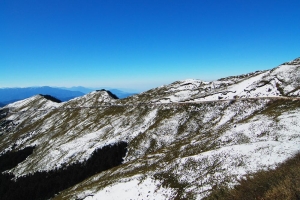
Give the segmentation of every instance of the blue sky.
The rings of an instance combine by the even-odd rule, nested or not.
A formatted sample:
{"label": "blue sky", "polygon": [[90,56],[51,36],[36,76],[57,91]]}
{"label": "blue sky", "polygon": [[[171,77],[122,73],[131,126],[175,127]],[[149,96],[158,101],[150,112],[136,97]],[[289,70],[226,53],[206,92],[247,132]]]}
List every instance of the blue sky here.
{"label": "blue sky", "polygon": [[223,77],[272,68],[300,56],[300,0],[278,1],[274,0],[177,0],[44,0],[0,0],[0,87],[55,86],[72,86],[130,88],[142,91],[178,80],[192,78],[210,81]]}

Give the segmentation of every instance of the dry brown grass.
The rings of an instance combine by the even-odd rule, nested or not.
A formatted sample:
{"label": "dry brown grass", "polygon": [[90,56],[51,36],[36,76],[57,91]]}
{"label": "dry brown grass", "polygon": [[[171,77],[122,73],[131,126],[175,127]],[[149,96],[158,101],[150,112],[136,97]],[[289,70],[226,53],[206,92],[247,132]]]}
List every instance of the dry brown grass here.
{"label": "dry brown grass", "polygon": [[213,190],[211,194],[205,199],[209,200],[213,199],[236,200],[234,199],[253,200],[255,199],[260,200],[300,200],[300,152],[298,154],[284,163],[278,166],[276,169],[267,171],[261,171],[251,175],[247,175],[246,179],[239,180],[239,184],[232,189],[223,186]]}

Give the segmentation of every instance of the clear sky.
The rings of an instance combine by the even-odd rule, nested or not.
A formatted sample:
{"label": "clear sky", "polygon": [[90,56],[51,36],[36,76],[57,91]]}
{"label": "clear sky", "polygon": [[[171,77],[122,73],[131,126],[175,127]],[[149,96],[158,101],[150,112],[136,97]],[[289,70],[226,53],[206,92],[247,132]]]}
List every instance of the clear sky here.
{"label": "clear sky", "polygon": [[223,77],[272,68],[282,63],[300,57],[300,0],[140,0],[0,0],[0,87],[55,86],[71,86],[133,88],[141,91],[179,80],[191,78],[209,81]]}

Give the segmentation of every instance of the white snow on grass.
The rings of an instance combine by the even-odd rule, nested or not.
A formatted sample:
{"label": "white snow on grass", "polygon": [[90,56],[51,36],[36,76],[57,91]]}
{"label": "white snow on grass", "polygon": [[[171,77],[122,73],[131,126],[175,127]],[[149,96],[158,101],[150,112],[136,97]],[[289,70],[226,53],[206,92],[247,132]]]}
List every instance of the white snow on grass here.
{"label": "white snow on grass", "polygon": [[[241,123],[233,124],[231,128],[227,130],[216,140],[221,143],[215,149],[191,156],[181,157],[175,158],[175,160],[166,162],[162,159],[161,164],[165,166],[152,171],[151,174],[156,173],[167,173],[178,180],[182,184],[188,184],[184,189],[186,193],[191,192],[196,195],[195,198],[200,199],[207,195],[214,185],[226,181],[229,186],[237,184],[236,180],[242,178],[244,175],[257,172],[259,170],[264,170],[273,169],[279,164],[290,158],[300,151],[300,126],[298,122],[300,118],[300,109],[283,112],[277,117],[278,121],[274,123],[273,116],[267,116],[263,114],[258,114],[254,117]],[[159,181],[150,179],[144,174],[138,175],[144,177],[145,182],[140,182],[141,179],[133,179],[128,181],[115,183],[99,191],[92,192],[86,199],[168,199],[173,198],[176,193],[174,188],[162,188]],[[165,155],[156,156],[154,155],[146,162],[151,163],[156,163],[155,159],[159,159]],[[168,136],[163,136],[159,140],[173,140]],[[175,115],[172,120],[176,121]],[[193,139],[192,143],[197,141]],[[171,196],[163,196],[167,194]],[[138,162],[133,165],[138,165]]]}
{"label": "white snow on grass", "polygon": [[[31,129],[13,142],[19,146],[36,144],[37,148],[31,156],[10,171],[17,176],[39,171],[48,171],[74,162],[87,160],[94,150],[110,144],[114,144],[120,141],[129,142],[128,153],[124,159],[127,169],[119,167],[119,176],[125,175],[108,183],[106,188],[98,190],[96,186],[85,191],[80,191],[78,197],[88,199],[174,199],[178,188],[162,187],[162,182],[154,179],[155,175],[163,173],[173,178],[181,184],[186,185],[183,192],[196,194],[196,199],[200,199],[208,193],[215,184],[227,180],[230,186],[236,183],[236,177],[240,178],[249,173],[264,169],[273,168],[300,151],[300,108],[293,107],[283,104],[284,111],[276,107],[271,113],[263,112],[268,102],[273,103],[267,99],[236,101],[206,102],[198,106],[192,105],[186,110],[179,108],[180,104],[166,104],[171,102],[196,101],[213,101],[221,99],[234,99],[236,95],[241,98],[262,97],[273,97],[280,96],[280,92],[294,91],[289,95],[299,95],[299,84],[296,79],[299,75],[299,66],[289,65],[282,65],[276,69],[212,82],[205,82],[190,79],[176,82],[168,86],[160,87],[160,93],[148,101],[159,104],[148,105],[143,108],[135,102],[125,105],[112,98],[104,91],[96,91],[61,104],[54,103],[40,96],[36,96],[8,105],[13,111],[8,118],[18,123],[27,120],[24,127],[29,126],[34,122],[46,115],[51,108],[77,108],[76,113],[71,110],[58,110],[42,121],[36,129]],[[127,107],[118,111],[101,115],[110,110],[94,109],[82,109],[82,107],[95,107],[100,104],[113,104]],[[133,168],[141,168],[151,166],[156,166],[148,170],[149,174],[141,174],[141,171],[129,171]],[[172,157],[174,153],[178,153],[178,156]],[[94,177],[102,177],[98,174]],[[211,134],[206,137],[206,133]],[[177,152],[177,148],[182,151]]]}
{"label": "white snow on grass", "polygon": [[172,199],[176,196],[176,192],[174,189],[162,187],[160,182],[151,178],[152,177],[146,177],[145,179],[141,179],[135,178],[122,182],[116,183],[96,192],[95,194],[91,194],[83,200],[118,200],[123,199],[130,200],[159,200]]}
{"label": "white snow on grass", "polygon": [[37,95],[29,98],[27,98],[23,100],[17,101],[13,103],[11,103],[5,106],[6,107],[19,108],[27,105],[31,102],[39,98],[39,96]]}
{"label": "white snow on grass", "polygon": [[160,88],[160,89],[164,88],[166,90],[160,93],[160,97],[153,102],[167,103],[188,101],[190,102],[209,101],[213,101],[229,99],[242,98],[271,97],[275,97],[282,96],[284,91],[284,95],[299,96],[299,88],[298,91],[292,91],[300,87],[299,82],[300,65],[282,65],[274,69],[262,72],[246,74],[240,77],[230,77],[215,81],[209,82],[203,82],[199,80],[188,79],[170,84]]}
{"label": "white snow on grass", "polygon": [[[97,131],[92,132],[83,134],[73,134],[74,130],[71,130],[57,138],[53,139],[46,139],[47,135],[45,135],[33,143],[36,145],[47,143],[50,148],[46,148],[44,152],[39,152],[41,158],[35,161],[36,163],[32,168],[33,171],[48,171],[57,168],[61,167],[64,163],[70,163],[75,160],[82,162],[88,159],[93,152],[97,149],[99,149],[107,145],[111,145],[121,141],[125,141],[128,142],[133,139],[139,134],[144,131],[148,129],[154,122],[155,116],[156,118],[157,109],[154,109],[149,112],[143,117],[142,124],[137,124],[131,128],[130,124],[122,128],[122,123],[124,120],[124,118],[118,119],[112,119],[111,124]],[[22,174],[26,174],[27,167],[31,160],[29,159],[24,161],[17,166],[12,171],[15,175]],[[83,120],[81,123],[77,124],[78,127],[84,126],[87,122]],[[47,129],[51,128],[48,121],[43,127]],[[49,119],[50,123],[52,121],[50,117]],[[128,157],[125,161],[129,159]]]}
{"label": "white snow on grass", "polygon": [[104,103],[112,103],[116,101],[116,100],[109,95],[107,91],[94,91],[92,92],[80,97],[77,97],[61,104],[62,107],[90,107],[100,105]]}
{"label": "white snow on grass", "polygon": [[[241,178],[247,174],[256,172],[259,170],[267,170],[270,168],[275,168],[278,164],[283,162],[294,155],[299,152],[300,140],[295,141],[280,142],[272,141],[260,142],[221,147],[221,148],[196,155],[182,158],[178,158],[174,168],[172,168],[173,172],[182,183],[195,183],[190,185],[186,190],[193,190],[193,194],[197,194],[195,199],[201,199],[209,193],[213,185],[222,183],[225,180],[227,180],[227,184],[232,185],[237,184],[236,180]],[[228,183],[228,178],[232,180]],[[198,185],[194,189],[193,185]]]}

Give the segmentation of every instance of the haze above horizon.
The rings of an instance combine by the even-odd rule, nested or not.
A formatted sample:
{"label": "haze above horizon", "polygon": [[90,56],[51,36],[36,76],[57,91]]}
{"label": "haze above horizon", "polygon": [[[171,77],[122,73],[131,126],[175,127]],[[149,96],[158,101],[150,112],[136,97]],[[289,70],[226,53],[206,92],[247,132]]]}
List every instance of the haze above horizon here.
{"label": "haze above horizon", "polygon": [[275,1],[266,0],[260,1],[240,1],[236,0],[226,1],[217,0],[213,1],[199,0],[132,0],[122,1],[118,0],[106,1],[56,0],[46,1],[30,0],[26,1],[18,0],[2,0],[0,4],[0,66],[1,70],[0,87],[58,86],[63,87],[79,86],[92,87],[130,88],[142,91],[179,80],[191,78],[209,81],[228,76],[273,68],[284,62],[292,60],[300,56],[300,25],[299,0]]}

